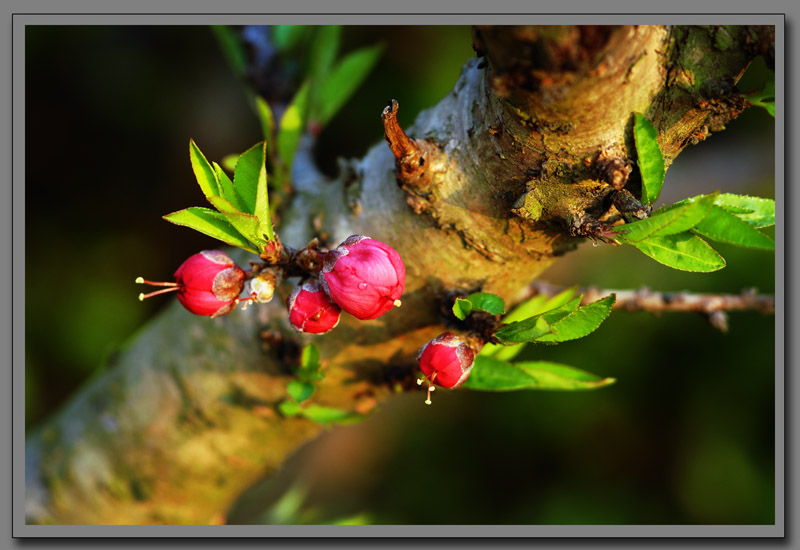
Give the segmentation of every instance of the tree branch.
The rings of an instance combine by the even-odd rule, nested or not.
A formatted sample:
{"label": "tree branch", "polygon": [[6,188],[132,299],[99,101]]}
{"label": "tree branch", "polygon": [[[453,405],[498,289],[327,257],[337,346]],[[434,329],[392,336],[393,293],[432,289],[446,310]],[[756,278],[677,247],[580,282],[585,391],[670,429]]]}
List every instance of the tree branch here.
{"label": "tree branch", "polygon": [[[634,312],[644,311],[655,314],[663,312],[685,312],[699,314],[706,318],[715,328],[727,333],[728,328],[726,311],[754,311],[767,315],[774,314],[775,308],[774,295],[759,295],[755,289],[747,289],[738,294],[717,294],[682,292],[655,292],[645,287],[635,290],[600,289],[592,286],[578,289],[576,294],[583,294],[582,304],[592,303],[612,293],[616,293],[616,300],[613,309]],[[553,296],[569,287],[555,285],[542,281],[535,281],[528,286],[525,298],[541,294]]]}

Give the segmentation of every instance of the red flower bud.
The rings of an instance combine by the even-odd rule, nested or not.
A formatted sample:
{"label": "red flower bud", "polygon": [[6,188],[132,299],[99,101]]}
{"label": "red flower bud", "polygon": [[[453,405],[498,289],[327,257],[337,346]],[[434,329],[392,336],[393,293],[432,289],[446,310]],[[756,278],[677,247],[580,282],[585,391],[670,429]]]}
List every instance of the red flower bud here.
{"label": "red flower bud", "polygon": [[304,333],[323,334],[334,328],[339,322],[341,310],[323,291],[316,280],[310,280],[294,290],[287,300],[287,306],[289,310],[289,321],[298,332]]}
{"label": "red flower bud", "polygon": [[140,277],[135,282],[170,288],[146,294],[140,294],[140,300],[159,294],[174,291],[178,292],[178,300],[187,310],[198,315],[206,315],[213,318],[230,312],[238,302],[238,297],[243,288],[245,276],[243,270],[235,264],[227,254],[218,250],[208,250],[195,254],[187,259],[175,272],[176,283],[146,281]]}
{"label": "red flower bud", "polygon": [[457,387],[467,379],[472,368],[474,360],[474,352],[462,339],[446,331],[425,344],[420,350],[418,357],[420,367],[426,378],[416,380],[420,386],[427,378],[429,384],[426,404],[431,404],[430,392],[434,390],[434,383],[443,387],[450,388]]}
{"label": "red flower bud", "polygon": [[405,283],[405,266],[398,253],[388,245],[361,235],[353,235],[327,254],[320,275],[320,282],[324,290],[339,307],[359,319],[364,320],[375,319],[399,304]]}

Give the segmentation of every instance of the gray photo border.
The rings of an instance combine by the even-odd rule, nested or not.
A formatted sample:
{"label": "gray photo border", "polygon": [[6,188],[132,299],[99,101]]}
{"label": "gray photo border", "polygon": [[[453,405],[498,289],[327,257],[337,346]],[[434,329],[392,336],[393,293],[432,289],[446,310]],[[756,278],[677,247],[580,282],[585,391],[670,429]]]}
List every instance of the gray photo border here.
{"label": "gray photo border", "polygon": [[[468,24],[481,23],[616,24],[762,24],[776,25],[776,67],[776,103],[778,112],[797,116],[785,104],[785,38],[784,15],[728,15],[668,14],[614,15],[610,13],[527,15],[535,6],[520,1],[507,10],[516,15],[498,14],[500,6],[492,2],[493,14],[447,15],[446,8],[431,16],[441,4],[433,2],[407,2],[402,8],[422,15],[402,14],[392,15],[376,14],[376,6],[366,2],[349,2],[346,16],[336,2],[337,14],[330,14],[332,4],[298,1],[280,5],[251,2],[215,4],[207,1],[181,5],[185,9],[206,15],[175,13],[175,4],[162,2],[108,5],[98,1],[68,2],[70,9],[81,3],[83,13],[63,14],[65,3],[40,3],[32,5],[13,0],[5,8],[11,33],[11,53],[2,59],[11,73],[11,98],[6,100],[1,121],[14,132],[5,136],[11,143],[0,151],[6,166],[12,166],[13,186],[3,187],[2,204],[7,205],[13,225],[8,233],[13,262],[3,265],[3,276],[10,272],[13,284],[11,330],[4,332],[4,339],[13,333],[13,342],[5,348],[12,350],[13,386],[10,369],[4,369],[2,387],[12,394],[13,438],[13,470],[13,501],[6,517],[12,516],[12,537],[334,537],[422,537],[426,538],[587,537],[783,537],[785,533],[785,488],[789,477],[785,475],[785,378],[785,289],[786,201],[784,153],[785,117],[776,118],[775,190],[776,194],[776,374],[775,525],[661,525],[535,526],[475,525],[453,526],[418,525],[390,526],[148,526],[45,526],[24,524],[24,452],[24,319],[25,241],[24,152],[24,26],[28,24],[69,25],[78,24],[101,25],[186,25],[276,23],[339,24]],[[701,7],[699,2],[673,2],[670,7],[688,13]],[[585,13],[597,12],[601,4],[584,2],[576,9]],[[478,10],[476,1],[458,5],[458,11]],[[566,0],[556,7],[565,9],[576,4]],[[643,9],[632,1],[628,9],[639,12]],[[762,1],[755,7],[770,8],[773,3]],[[223,7],[228,14],[209,15]],[[267,11],[277,15],[251,15]],[[108,14],[122,8],[125,14]],[[390,14],[398,6],[388,5]],[[236,7],[239,15],[229,14]]]}

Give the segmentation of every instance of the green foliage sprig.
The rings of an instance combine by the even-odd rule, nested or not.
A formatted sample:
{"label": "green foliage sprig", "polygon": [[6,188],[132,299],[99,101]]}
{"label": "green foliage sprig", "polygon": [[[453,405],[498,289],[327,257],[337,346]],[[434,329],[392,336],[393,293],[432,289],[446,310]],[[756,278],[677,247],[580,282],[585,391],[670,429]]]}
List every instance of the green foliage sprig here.
{"label": "green foliage sprig", "polygon": [[[688,198],[658,209],[648,218],[616,226],[611,230],[612,236],[618,243],[631,245],[658,262],[675,269],[694,272],[713,272],[726,266],[725,260],[705,239],[740,246],[774,251],[774,241],[759,229],[775,224],[775,202],[768,199],[716,192]],[[634,133],[638,164],[642,180],[642,201],[651,205],[659,195],[665,175],[663,155],[657,141],[657,132],[642,114],[634,112]]]}
{"label": "green foliage sprig", "polygon": [[[473,390],[506,391],[525,389],[556,390],[577,390],[594,389],[612,384],[615,379],[600,377],[573,367],[549,362],[511,362],[527,343],[556,344],[584,337],[596,330],[608,316],[615,300],[614,294],[591,304],[580,306],[583,295],[575,295],[576,290],[572,287],[550,298],[543,295],[533,297],[516,308],[503,319],[493,331],[492,337],[497,343],[486,343],[476,358],[469,377],[462,386]],[[500,297],[487,293],[475,293],[465,298],[456,299],[453,308],[454,315],[464,321],[473,311],[481,311],[496,315],[505,313],[505,305]]]}

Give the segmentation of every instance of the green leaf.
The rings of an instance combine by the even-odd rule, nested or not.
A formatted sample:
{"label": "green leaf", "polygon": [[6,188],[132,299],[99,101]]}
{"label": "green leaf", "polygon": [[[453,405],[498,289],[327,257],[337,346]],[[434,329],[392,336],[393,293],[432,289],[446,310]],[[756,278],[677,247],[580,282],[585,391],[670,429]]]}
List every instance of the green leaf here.
{"label": "green leaf", "polygon": [[642,200],[647,204],[652,204],[658,197],[663,184],[666,169],[662,153],[657,140],[657,132],[648,119],[640,113],[634,113],[634,136],[637,155],[637,163],[639,167],[642,179]]}
{"label": "green leaf", "polygon": [[505,313],[505,304],[503,299],[496,295],[489,293],[477,292],[468,296],[467,299],[472,305],[473,310],[477,310],[486,312],[492,315],[500,315]]}
{"label": "green leaf", "polygon": [[336,408],[316,405],[311,405],[300,410],[301,414],[305,417],[324,426],[331,424],[352,424],[362,421],[365,417],[357,413]]}
{"label": "green leaf", "polygon": [[506,345],[496,346],[499,348],[497,352],[490,355],[496,359],[506,361],[510,361],[520,354],[524,350],[526,346],[525,344],[513,344],[511,345]]}
{"label": "green leaf", "polygon": [[529,319],[505,325],[495,332],[494,335],[502,344],[516,344],[533,341],[548,333],[552,332],[551,326],[543,316],[537,316]]}
{"label": "green leaf", "polygon": [[264,142],[260,142],[240,155],[236,163],[234,174],[234,188],[246,213],[255,214],[256,210],[257,191],[261,169],[264,165]]}
{"label": "green leaf", "polygon": [[272,27],[272,40],[278,49],[282,51],[291,50],[306,39],[310,34],[313,29],[311,26],[303,25],[276,25]]}
{"label": "green leaf", "polygon": [[456,298],[455,302],[452,309],[455,316],[460,320],[465,320],[468,315],[472,312],[472,304],[469,300],[462,298]]}
{"label": "green leaf", "polygon": [[716,241],[741,246],[770,250],[774,250],[774,241],[768,236],[737,216],[718,206],[714,206],[710,212],[692,231],[698,234]]}
{"label": "green leaf", "polygon": [[711,209],[716,198],[716,193],[690,198],[655,212],[648,218],[617,226],[613,229],[622,241],[628,243],[635,243],[653,236],[660,236],[681,233],[693,227],[703,219]]}
{"label": "green leaf", "polygon": [[354,51],[343,58],[332,70],[322,85],[319,96],[321,99],[317,113],[317,122],[324,126],[330,121],[362,83],[377,61],[383,50],[383,46],[373,46]]}
{"label": "green leaf", "polygon": [[194,140],[190,140],[190,158],[192,167],[198,183],[206,197],[219,196],[219,189],[216,174],[214,170],[196,144]]}
{"label": "green leaf", "polygon": [[774,225],[775,221],[775,201],[771,199],[726,193],[722,193],[717,197],[715,204],[729,210],[743,220],[758,228],[768,227]]}
{"label": "green leaf", "polygon": [[610,385],[615,382],[615,378],[604,378],[573,367],[544,361],[511,363],[479,355],[475,360],[473,368],[468,379],[461,386],[472,390],[495,391],[507,391],[527,389],[542,390],[565,390],[570,391],[595,389]]}
{"label": "green leaf", "polygon": [[243,76],[246,71],[247,57],[242,44],[236,33],[227,26],[223,25],[212,25],[211,28],[227,61],[229,65],[237,76]]}
{"label": "green leaf", "polygon": [[291,401],[286,400],[279,403],[278,406],[279,411],[285,416],[289,417],[298,415],[301,411],[301,407],[297,402]]}
{"label": "green leaf", "polygon": [[217,163],[212,162],[218,180],[221,193],[221,196],[229,202],[239,211],[246,210],[240,203],[240,200],[235,191],[234,184],[225,171]]}
{"label": "green leaf", "polygon": [[309,91],[309,85],[307,80],[301,87],[284,113],[281,119],[277,139],[277,152],[284,164],[286,172],[290,174],[294,158],[304,127],[306,102]]}
{"label": "green leaf", "polygon": [[577,309],[552,324],[553,333],[543,335],[536,340],[539,342],[562,342],[582,338],[597,329],[609,315],[616,298],[615,293],[607,297]]}
{"label": "green leaf", "polygon": [[316,31],[310,47],[309,65],[309,69],[307,73],[312,83],[312,92],[317,90],[328,74],[338,54],[341,34],[341,27],[337,25],[316,26]]}
{"label": "green leaf", "polygon": [[749,95],[748,99],[753,105],[762,107],[770,113],[774,118],[775,114],[775,92],[774,73],[769,70],[769,78],[763,89],[755,92]]}
{"label": "green leaf", "polygon": [[[263,162],[260,167],[257,185],[256,201],[254,212],[260,223],[260,229],[262,234],[266,235],[269,240],[275,239],[271,220],[268,193],[268,186],[266,166]],[[266,158],[266,141],[263,142],[263,158]]]}
{"label": "green leaf", "polygon": [[312,381],[321,380],[323,377],[319,371],[321,367],[320,354],[318,347],[313,343],[309,343],[302,349],[301,356],[300,366],[297,372],[297,377],[302,381]]}
{"label": "green leaf", "polygon": [[309,398],[313,393],[315,389],[314,385],[310,383],[297,380],[291,380],[287,387],[287,392],[297,403],[301,403]]}
{"label": "green leaf", "polygon": [[633,243],[640,251],[658,262],[675,269],[694,272],[712,272],[725,267],[725,260],[709,245],[701,238],[688,232],[671,235],[652,237],[641,242]]}
{"label": "green leaf", "polygon": [[457,298],[453,307],[453,311],[456,317],[463,321],[472,311],[481,311],[486,312],[492,315],[499,315],[505,313],[505,304],[502,298],[490,293],[477,292],[470,295],[465,299],[461,298]]}
{"label": "green leaf", "polygon": [[268,103],[260,96],[256,96],[256,108],[260,123],[264,140],[267,142],[268,150],[272,150],[268,147],[275,147],[270,145],[274,137],[275,125],[274,117],[271,109]]}
{"label": "green leaf", "polygon": [[242,235],[228,222],[224,215],[209,209],[200,207],[193,207],[168,214],[162,217],[166,220],[177,225],[188,227],[226,243],[243,249],[256,254],[258,253]]}
{"label": "green leaf", "polygon": [[253,215],[240,212],[228,201],[221,197],[211,197],[210,202],[239,233],[254,243],[258,244],[262,249],[266,242],[259,230],[260,226],[259,219]]}

